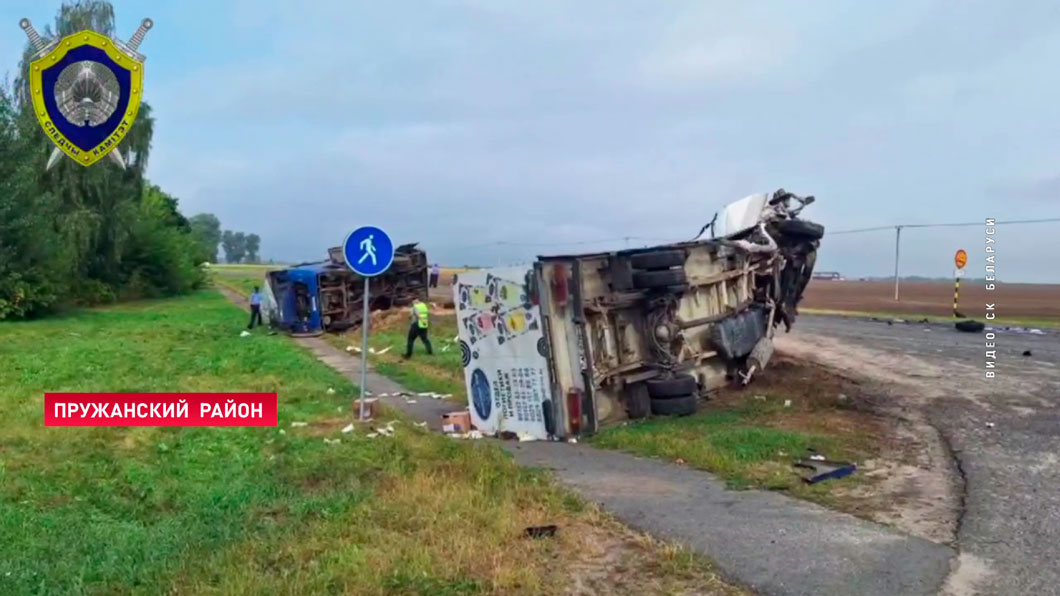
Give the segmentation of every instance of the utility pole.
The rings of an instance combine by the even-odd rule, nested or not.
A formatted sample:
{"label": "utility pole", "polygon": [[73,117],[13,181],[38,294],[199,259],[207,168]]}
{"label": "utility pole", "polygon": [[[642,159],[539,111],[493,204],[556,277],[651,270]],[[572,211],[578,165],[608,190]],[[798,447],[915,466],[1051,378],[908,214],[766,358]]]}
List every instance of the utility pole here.
{"label": "utility pole", "polygon": [[902,227],[901,225],[895,226],[896,231],[895,250],[894,273],[895,292],[894,297],[895,301],[899,301],[899,266],[900,244],[900,235]]}

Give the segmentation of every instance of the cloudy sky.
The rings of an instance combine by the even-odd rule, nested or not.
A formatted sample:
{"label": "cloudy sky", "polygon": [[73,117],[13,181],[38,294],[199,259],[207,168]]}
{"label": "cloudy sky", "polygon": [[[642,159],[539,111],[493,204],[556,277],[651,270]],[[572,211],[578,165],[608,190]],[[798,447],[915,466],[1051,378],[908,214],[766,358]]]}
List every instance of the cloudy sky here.
{"label": "cloudy sky", "polygon": [[[449,264],[494,264],[524,261],[536,254],[604,249],[689,238],[724,204],[747,194],[785,188],[819,197],[805,213],[834,231],[897,224],[1060,217],[1060,123],[1056,107],[1060,86],[1060,4],[1053,2],[826,1],[800,2],[422,0],[411,2],[221,0],[115,1],[120,32],[126,38],[145,15],[157,22],[141,48],[148,56],[145,87],[157,119],[149,176],[180,199],[184,213],[214,212],[227,227],[261,234],[263,256],[283,260],[318,259],[357,225],[369,223],[386,227],[399,242],[420,240],[434,260]],[[1060,281],[1060,223],[999,227],[999,276],[1006,281]],[[905,274],[948,276],[956,248],[969,250],[971,274],[980,274],[985,234],[980,227],[903,231],[902,266]],[[853,275],[886,275],[893,269],[893,230],[825,237],[817,267]],[[16,21],[25,15],[43,28],[59,4],[50,0],[0,0],[0,51],[12,71],[24,41]]]}

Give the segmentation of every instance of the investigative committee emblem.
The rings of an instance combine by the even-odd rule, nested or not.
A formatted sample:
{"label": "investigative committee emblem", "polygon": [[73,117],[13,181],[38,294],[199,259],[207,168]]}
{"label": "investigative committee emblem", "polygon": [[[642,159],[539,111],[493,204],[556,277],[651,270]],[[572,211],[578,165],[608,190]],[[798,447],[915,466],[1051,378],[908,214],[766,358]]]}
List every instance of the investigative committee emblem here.
{"label": "investigative committee emblem", "polygon": [[124,169],[124,160],[117,147],[132,126],[140,107],[145,56],[136,51],[153,22],[145,18],[128,42],[117,41],[95,31],[85,30],[47,43],[42,39],[28,19],[21,19],[20,26],[27,34],[34,52],[29,68],[30,93],[34,112],[45,133],[57,145],[47,163],[49,169],[65,154],[81,165],[88,166],[107,156]]}

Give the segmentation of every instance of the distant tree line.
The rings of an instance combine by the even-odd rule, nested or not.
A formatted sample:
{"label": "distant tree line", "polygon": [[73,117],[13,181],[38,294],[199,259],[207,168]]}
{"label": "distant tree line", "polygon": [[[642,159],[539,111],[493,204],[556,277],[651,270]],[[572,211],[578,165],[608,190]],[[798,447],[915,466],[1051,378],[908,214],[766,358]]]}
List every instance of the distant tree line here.
{"label": "distant tree line", "polygon": [[[12,82],[0,81],[0,319],[39,316],[67,304],[93,304],[109,301],[180,294],[203,285],[205,278],[199,264],[211,256],[194,234],[191,223],[178,211],[178,200],[145,178],[154,124],[150,106],[142,102],[137,119],[119,146],[126,163],[124,171],[107,159],[85,168],[64,156],[50,171],[44,167],[54,146],[43,133],[32,111],[27,73],[32,52],[28,43],[19,68],[19,76]],[[46,26],[43,33],[48,37],[63,36],[88,28],[113,37],[115,16],[109,1],[84,0],[62,3],[53,26]]]}
{"label": "distant tree line", "polygon": [[213,214],[204,213],[193,216],[189,220],[193,234],[200,245],[207,261],[214,263],[218,263],[218,245],[222,246],[226,263],[259,263],[260,238],[257,234],[238,232],[227,230],[222,231],[220,220]]}

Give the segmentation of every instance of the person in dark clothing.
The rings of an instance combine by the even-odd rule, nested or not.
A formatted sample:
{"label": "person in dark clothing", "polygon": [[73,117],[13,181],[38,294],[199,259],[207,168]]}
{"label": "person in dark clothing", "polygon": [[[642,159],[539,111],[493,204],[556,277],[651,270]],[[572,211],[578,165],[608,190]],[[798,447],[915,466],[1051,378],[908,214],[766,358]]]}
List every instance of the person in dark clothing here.
{"label": "person in dark clothing", "polygon": [[421,339],[426,349],[428,355],[432,355],[432,347],[428,337],[429,317],[429,310],[426,304],[420,299],[415,299],[412,308],[412,319],[407,339],[407,346],[406,351],[403,357],[406,359],[411,358],[414,346],[414,343],[417,338]]}
{"label": "person in dark clothing", "polygon": [[252,293],[249,298],[251,312],[250,313],[250,320],[247,329],[252,329],[257,321],[257,325],[262,325],[261,306],[262,296],[260,292],[259,287],[255,286]]}

